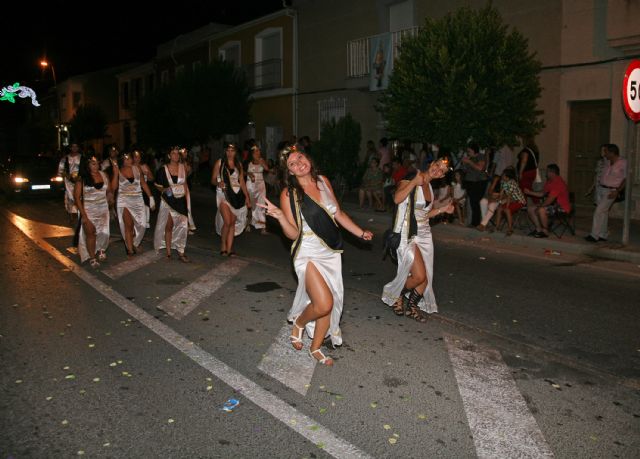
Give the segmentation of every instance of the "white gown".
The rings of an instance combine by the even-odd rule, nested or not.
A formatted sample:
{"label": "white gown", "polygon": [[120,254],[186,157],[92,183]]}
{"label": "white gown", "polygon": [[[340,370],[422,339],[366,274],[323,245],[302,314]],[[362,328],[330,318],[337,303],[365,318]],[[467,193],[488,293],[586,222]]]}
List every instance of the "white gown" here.
{"label": "white gown", "polygon": [[147,218],[146,207],[142,195],[142,190],[140,182],[141,175],[138,167],[134,166],[132,168],[134,181],[132,183],[120,173],[118,181],[119,181],[117,200],[117,212],[120,229],[124,240],[125,236],[124,209],[128,210],[134,221],[134,236],[133,243],[134,247],[138,247],[142,240],[146,229]]}
{"label": "white gown", "polygon": [[[288,314],[288,320],[293,321],[303,312],[310,302],[305,286],[305,276],[308,263],[312,262],[324,279],[333,296],[333,307],[330,317],[330,326],[327,334],[331,339],[332,345],[337,346],[342,345],[342,337],[339,325],[343,307],[344,288],[343,286],[341,250],[335,251],[329,248],[310,228],[302,216],[303,231],[301,243],[294,261],[294,268],[299,281],[292,306]],[[320,188],[321,200],[320,204],[324,206],[330,215],[335,215],[338,207],[321,178],[318,183]],[[313,338],[315,326],[315,320],[306,324],[305,328],[309,337]]]}
{"label": "white gown", "polygon": [[[217,235],[221,235],[224,221],[220,212],[221,205],[226,205],[236,217],[235,229],[234,230],[234,235],[237,236],[243,232],[246,226],[247,212],[247,207],[244,206],[239,209],[235,209],[227,200],[223,190],[218,185],[216,192],[217,210],[215,220],[215,227]],[[237,167],[231,175],[230,173],[230,182],[231,186],[236,193],[240,190],[239,175]]]}
{"label": "white gown", "polygon": [[263,173],[264,167],[260,164],[249,163],[247,172],[253,174],[255,180],[247,180],[247,188],[250,196],[251,204],[251,225],[257,229],[262,229],[266,227],[265,209],[256,205],[258,203],[264,204],[264,200],[266,196],[266,186]]}
{"label": "white gown", "polygon": [[[180,253],[184,253],[186,246],[188,231],[188,217],[178,212],[168,205],[164,199],[161,199],[159,210],[154,233],[154,248],[156,252],[166,248],[165,235],[165,228],[170,215],[173,221],[171,248],[176,250]],[[185,168],[183,164],[179,164],[178,180],[176,184],[171,177],[167,166],[162,167],[157,174],[166,174],[167,179],[173,194],[177,199],[185,196],[186,180]]]}
{"label": "white gown", "polygon": [[75,214],[79,211],[75,205],[74,196],[75,182],[69,179],[66,173],[66,169],[65,164],[68,158],[68,174],[74,177],[78,176],[81,155],[79,154],[75,156],[69,154],[64,157],[61,160],[58,167],[58,175],[64,176],[65,192],[64,200],[65,208],[68,213]]}
{"label": "white gown", "polygon": [[[417,225],[417,234],[408,241],[409,223],[409,211],[403,221],[402,217],[409,203],[409,195],[403,202],[398,205],[395,232],[399,232],[401,227],[401,240],[398,250],[398,264],[396,277],[389,283],[384,286],[382,297],[382,301],[391,307],[400,297],[415,257],[415,247],[419,248],[425,265],[428,282],[423,298],[418,305],[420,309],[428,313],[433,313],[438,311],[433,288],[433,276],[434,248],[429,221],[427,214],[432,209],[433,201],[427,205],[424,196],[421,186],[416,191],[414,206]],[[433,191],[429,183],[432,197]]]}
{"label": "white gown", "polygon": [[[110,234],[109,221],[109,208],[106,195],[107,189],[108,178],[105,173],[100,171],[103,181],[102,187],[98,189],[93,186],[83,185],[83,203],[88,219],[94,224],[96,231],[96,252],[102,250],[106,250],[108,246]],[[89,254],[86,245],[86,237],[83,226],[81,225],[79,234],[78,251],[82,262],[94,257],[96,254]]]}

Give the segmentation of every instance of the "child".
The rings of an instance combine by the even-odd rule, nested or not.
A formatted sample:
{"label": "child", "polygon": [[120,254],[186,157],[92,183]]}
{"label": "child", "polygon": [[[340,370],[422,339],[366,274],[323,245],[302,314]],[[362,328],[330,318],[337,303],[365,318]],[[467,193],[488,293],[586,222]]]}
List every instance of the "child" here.
{"label": "child", "polygon": [[526,203],[526,199],[523,193],[515,179],[516,175],[514,168],[506,168],[501,178],[500,193],[498,201],[489,203],[487,213],[477,229],[483,232],[497,208],[498,214],[496,224],[496,228],[500,228],[502,214],[506,215],[508,227],[505,235],[509,236],[513,234],[512,224],[513,226],[512,215],[523,207]]}
{"label": "child", "polygon": [[464,177],[464,173],[460,168],[454,172],[453,179],[451,183],[453,202],[459,222],[460,226],[465,226],[465,213],[466,195],[466,191],[463,186]]}

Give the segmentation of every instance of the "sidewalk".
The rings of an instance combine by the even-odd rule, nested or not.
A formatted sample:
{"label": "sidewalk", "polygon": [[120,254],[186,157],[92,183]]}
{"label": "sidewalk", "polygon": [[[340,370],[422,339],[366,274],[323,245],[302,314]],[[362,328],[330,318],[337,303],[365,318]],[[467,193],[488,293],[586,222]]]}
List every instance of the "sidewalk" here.
{"label": "sidewalk", "polygon": [[[567,231],[559,238],[552,234],[547,238],[538,239],[527,235],[525,231],[516,229],[512,236],[506,237],[504,232],[481,232],[476,229],[461,226],[456,222],[447,224],[437,223],[433,225],[433,233],[471,240],[479,240],[489,238],[498,243],[515,246],[539,248],[564,253],[587,256],[595,258],[629,262],[640,265],[640,221],[632,219],[630,229],[630,244],[624,247],[621,242],[623,219],[609,219],[610,238],[608,242],[590,243],[583,238],[590,233],[592,217],[588,210],[579,209],[575,221],[577,234],[573,236]],[[373,211],[369,209],[359,209],[357,196],[352,192],[346,195],[342,204],[343,208],[360,223],[374,226],[376,231],[390,227],[392,217],[390,212],[382,213]]]}

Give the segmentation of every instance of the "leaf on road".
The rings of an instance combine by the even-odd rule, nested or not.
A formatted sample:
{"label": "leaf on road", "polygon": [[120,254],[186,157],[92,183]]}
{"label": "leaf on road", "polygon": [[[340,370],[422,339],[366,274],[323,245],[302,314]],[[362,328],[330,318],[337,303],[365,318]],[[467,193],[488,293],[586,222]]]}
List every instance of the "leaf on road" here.
{"label": "leaf on road", "polygon": [[387,424],[383,425],[383,428],[386,430],[390,430],[391,428],[391,426]]}
{"label": "leaf on road", "polygon": [[61,424],[64,425],[68,425],[69,423],[69,421],[65,419],[61,421]]}
{"label": "leaf on road", "polygon": [[328,410],[325,408],[319,408],[319,412],[322,414],[326,412]]}
{"label": "leaf on road", "polygon": [[206,387],[206,390],[209,391],[213,389],[213,386],[210,385]]}
{"label": "leaf on road", "polygon": [[94,345],[96,344],[92,343],[88,345],[89,348],[93,348],[96,346]]}
{"label": "leaf on road", "polygon": [[70,380],[74,380],[76,378],[75,375],[71,374],[65,376],[65,379]]}
{"label": "leaf on road", "polygon": [[388,439],[388,442],[393,445],[397,443],[397,439],[393,437],[392,437]]}
{"label": "leaf on road", "polygon": [[24,381],[20,379],[19,379],[15,381],[16,384],[20,384]]}
{"label": "leaf on road", "polygon": [[418,414],[418,419],[422,420],[426,420],[427,418],[428,417],[424,414]]}
{"label": "leaf on road", "polygon": [[174,423],[175,421],[174,419],[170,418],[169,418],[167,422],[170,424]]}
{"label": "leaf on road", "polygon": [[48,401],[50,401],[54,398],[51,396],[47,396],[45,400]]}
{"label": "leaf on road", "polygon": [[377,403],[375,402],[371,402],[370,405],[371,408],[377,408]]}
{"label": "leaf on road", "polygon": [[95,377],[94,379],[93,377],[93,382],[99,382],[100,380],[100,378],[99,377]]}

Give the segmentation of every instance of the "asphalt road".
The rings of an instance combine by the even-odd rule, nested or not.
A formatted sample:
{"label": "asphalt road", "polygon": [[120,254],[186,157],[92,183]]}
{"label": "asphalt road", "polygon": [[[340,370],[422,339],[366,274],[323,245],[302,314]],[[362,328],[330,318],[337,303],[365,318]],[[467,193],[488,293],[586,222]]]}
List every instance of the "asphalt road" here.
{"label": "asphalt road", "polygon": [[[212,197],[202,192],[193,202],[198,231],[188,242],[189,265],[158,258],[120,277],[109,270],[127,258],[114,224],[109,259],[97,272],[84,265],[68,249],[72,238],[60,227],[69,226],[60,202],[53,200],[2,201],[0,210],[1,260],[0,357],[2,361],[0,413],[0,456],[5,457],[356,457],[510,457],[515,454],[532,457],[640,457],[640,325],[638,267],[565,256],[545,257],[534,251],[454,239],[441,228],[435,227],[436,254],[434,287],[441,311],[425,324],[397,317],[379,301],[380,288],[394,276],[395,266],[380,259],[380,240],[368,245],[348,238],[343,259],[345,305],[341,323],[345,345],[329,352],[337,359],[334,368],[313,367],[307,355],[293,355],[294,367],[283,369],[281,379],[259,368],[282,357],[277,348],[296,284],[289,262],[287,243],[277,235],[243,234],[237,240],[237,260],[219,257],[219,238],[213,235]],[[388,217],[354,212],[354,218],[380,235]],[[230,413],[220,409],[230,397],[241,403]],[[149,231],[143,247],[152,255]],[[182,312],[180,317],[167,314],[168,309]]]}

